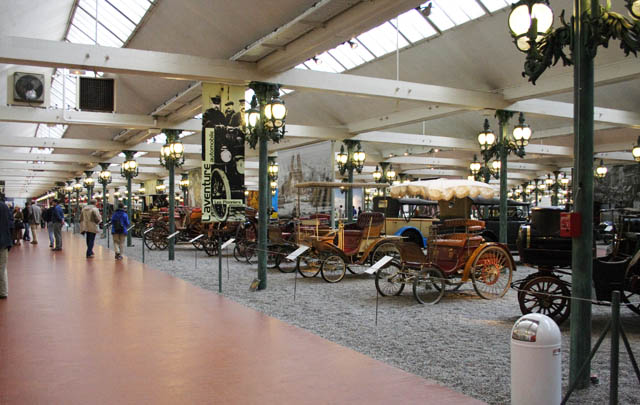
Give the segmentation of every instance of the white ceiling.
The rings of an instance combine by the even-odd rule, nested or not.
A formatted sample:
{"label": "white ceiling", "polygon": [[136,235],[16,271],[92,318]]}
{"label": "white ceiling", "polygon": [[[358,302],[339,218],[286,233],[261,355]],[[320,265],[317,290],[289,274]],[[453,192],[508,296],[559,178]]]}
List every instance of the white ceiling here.
{"label": "white ceiling", "polygon": [[[223,59],[229,59],[246,48],[251,49],[238,59],[254,62],[278,50],[287,51],[276,47],[313,34],[346,10],[363,2],[354,0],[280,0],[269,5],[249,0],[224,1],[220,0],[159,0],[127,45],[131,48]],[[444,32],[440,35],[399,51],[399,60],[394,53],[353,69],[349,74],[371,77],[405,81],[501,94],[504,89],[532,87],[522,75],[524,57],[513,45],[507,29],[507,8]],[[356,122],[423,107],[430,103],[297,91],[285,97],[289,113],[286,122],[291,125],[305,125],[343,129]],[[30,1],[6,0],[0,3],[0,35],[60,40],[64,37],[74,0]],[[117,113],[148,115],[165,102],[189,87],[194,82],[128,74],[117,75]],[[388,132],[429,135],[474,140],[485,117],[489,117],[494,131],[498,127],[492,111],[478,110],[398,126],[384,129]],[[640,81],[636,75],[632,80],[596,87],[595,102],[597,106],[635,112],[640,111]],[[64,136],[70,139],[112,140],[122,129],[72,125]],[[629,150],[640,132],[635,128],[624,127],[596,132],[596,144],[629,143]],[[527,113],[527,121],[537,132],[572,126],[572,119]],[[374,165],[391,151],[397,154],[410,146],[364,142],[368,165]],[[34,137],[36,124],[0,123],[0,137]],[[600,49],[595,65],[603,66],[636,59],[625,58],[615,42],[607,49]],[[529,155],[523,162],[541,161],[563,167],[570,165],[571,157]],[[571,74],[573,69],[557,65],[546,72],[539,81],[538,88],[557,77]],[[536,140],[534,132],[533,142],[548,145],[572,146],[572,136],[548,137]],[[6,105],[6,65],[0,65],[0,105]],[[14,192],[20,195],[40,195],[55,184],[51,183]],[[58,149],[55,154],[92,156],[96,149]],[[570,15],[572,8],[571,0],[551,0],[556,17],[564,7]],[[541,99],[571,103],[573,94],[570,90]],[[469,160],[474,152],[448,149],[440,154]],[[2,147],[3,152],[26,152],[26,148]],[[393,164],[397,171],[418,167],[414,165]],[[267,45],[250,46],[268,35]],[[616,2],[614,9],[623,13],[622,2]],[[166,172],[157,167],[157,176],[165,176]],[[300,53],[300,63],[311,55]],[[336,36],[336,43],[349,39]],[[427,149],[412,148],[414,154]],[[186,142],[196,142],[199,137],[195,136]],[[323,6],[309,12],[315,4]],[[68,172],[60,172],[66,178],[70,177]]]}

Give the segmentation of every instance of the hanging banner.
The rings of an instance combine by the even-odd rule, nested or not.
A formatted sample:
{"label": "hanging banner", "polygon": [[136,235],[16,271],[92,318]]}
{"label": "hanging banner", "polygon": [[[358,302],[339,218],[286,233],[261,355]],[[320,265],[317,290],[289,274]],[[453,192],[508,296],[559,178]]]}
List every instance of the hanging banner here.
{"label": "hanging banner", "polygon": [[[231,86],[203,83],[203,106],[210,106],[203,112],[202,148],[202,222],[210,222],[241,221],[245,220],[244,199],[244,149],[245,145],[244,120],[245,107],[244,88],[239,86]],[[221,108],[224,103],[224,113]]]}

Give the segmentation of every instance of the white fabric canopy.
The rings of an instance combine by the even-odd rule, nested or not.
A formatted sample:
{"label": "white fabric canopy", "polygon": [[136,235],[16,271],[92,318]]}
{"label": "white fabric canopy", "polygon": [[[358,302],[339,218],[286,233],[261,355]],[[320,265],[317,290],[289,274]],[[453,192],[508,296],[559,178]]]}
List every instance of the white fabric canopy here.
{"label": "white fabric canopy", "polygon": [[492,198],[496,195],[499,194],[494,187],[488,184],[481,182],[463,179],[434,179],[436,180],[416,181],[391,187],[391,196],[398,198],[406,196],[419,196],[423,198],[436,201],[441,200],[449,200],[453,198],[462,198],[469,197],[474,198],[479,196],[485,198]]}

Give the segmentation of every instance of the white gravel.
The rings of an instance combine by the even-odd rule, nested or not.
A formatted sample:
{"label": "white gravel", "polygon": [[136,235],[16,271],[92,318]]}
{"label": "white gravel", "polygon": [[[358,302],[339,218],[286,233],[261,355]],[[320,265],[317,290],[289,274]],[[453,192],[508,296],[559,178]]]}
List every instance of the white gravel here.
{"label": "white gravel", "polygon": [[[414,374],[437,381],[457,391],[492,404],[510,403],[510,329],[521,315],[515,291],[509,291],[504,298],[490,301],[479,298],[469,283],[455,293],[447,293],[438,305],[426,306],[416,303],[409,287],[398,297],[379,297],[378,323],[376,327],[376,291],[373,277],[348,275],[338,284],[328,284],[319,277],[306,279],[274,270],[268,272],[268,287],[265,291],[251,292],[248,287],[256,276],[257,266],[238,263],[230,254],[222,258],[222,285],[223,295],[237,302],[299,327],[376,359]],[[145,251],[146,264],[214,292],[218,292],[218,260],[199,251],[196,269],[193,248],[181,245],[176,248],[176,261],[170,262],[166,251]],[[607,337],[592,363],[592,374],[598,376],[599,384],[572,394],[569,404],[602,404],[608,402],[610,341]],[[621,341],[619,398],[621,404],[640,404],[640,386]],[[640,362],[640,317],[623,306],[620,316],[636,356]],[[568,390],[569,356],[569,320],[561,326],[562,336],[563,390]],[[609,307],[593,306],[592,345],[605,327],[609,316]],[[141,240],[135,239],[135,247],[126,249],[126,256],[141,260]],[[534,270],[521,266],[514,275],[514,280],[522,278]],[[294,281],[298,284],[294,303]],[[106,240],[97,240],[102,245]],[[399,404],[402,394],[398,393]]]}

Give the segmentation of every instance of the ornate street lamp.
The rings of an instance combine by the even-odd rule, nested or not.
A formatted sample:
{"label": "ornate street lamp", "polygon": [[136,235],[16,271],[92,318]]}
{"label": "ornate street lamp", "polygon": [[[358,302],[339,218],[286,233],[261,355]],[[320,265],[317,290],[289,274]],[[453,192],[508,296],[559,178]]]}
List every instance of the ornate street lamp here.
{"label": "ornate street lamp", "polygon": [[[112,177],[111,173],[108,169],[110,163],[100,163],[101,169],[98,176],[98,182],[103,186],[102,194],[103,216],[103,220],[106,224],[108,212],[107,209],[108,204],[107,195],[107,185],[112,182]],[[103,237],[107,237],[107,226],[103,226]]]}
{"label": "ornate street lamp", "polygon": [[267,172],[268,170],[268,177],[270,181],[277,181],[278,179],[279,170],[279,166],[276,160],[276,157],[268,157],[268,162],[269,160]]}
{"label": "ornate street lamp", "polygon": [[569,378],[571,388],[588,388],[590,380],[589,356],[591,344],[591,301],[593,254],[593,186],[594,170],[592,157],[594,133],[594,60],[599,46],[608,47],[611,39],[620,39],[620,47],[627,56],[632,53],[636,56],[640,46],[640,4],[638,0],[625,0],[626,6],[633,16],[632,20],[601,6],[599,0],[574,0],[573,15],[566,21],[562,13],[560,28],[552,29],[553,17],[548,0],[521,0],[513,5],[509,20],[509,29],[518,49],[526,53],[523,75],[534,84],[547,69],[561,60],[564,65],[574,65],[574,132],[577,158],[574,163],[576,179],[573,183],[576,187],[573,210],[581,216],[581,235],[572,239],[572,269],[579,269],[572,278],[571,323],[570,373]]}
{"label": "ornate street lamp", "polygon": [[[635,161],[640,163],[640,135],[638,138],[637,144],[633,147],[632,152],[633,158],[634,156]],[[640,0],[638,0],[639,1],[640,3]]]}
{"label": "ornate street lamp", "polygon": [[477,155],[474,154],[473,160],[470,164],[469,167],[470,171],[473,176],[477,175],[479,173],[482,166],[482,165],[477,159]]}
{"label": "ornate street lamp", "polygon": [[[348,173],[347,182],[353,183],[353,171],[355,170],[359,173],[361,173],[366,159],[366,155],[362,149],[360,142],[356,140],[345,140],[341,146],[340,152],[336,155],[336,161],[338,165],[338,169],[341,175]],[[346,191],[347,194],[345,204],[345,209],[347,213],[347,219],[349,222],[353,221],[353,189],[349,187]],[[346,153],[344,147],[346,144]]]}
{"label": "ornate street lamp", "polygon": [[393,184],[393,182],[396,178],[396,173],[392,165],[390,165],[388,170],[387,170],[385,175],[386,179],[389,184]]}
{"label": "ornate street lamp", "polygon": [[[175,130],[165,129],[166,141],[165,145],[161,149],[160,163],[169,171],[169,222],[169,234],[173,234],[175,231],[175,174],[174,172],[176,167],[180,167],[184,162],[184,146],[179,139],[180,130]],[[175,245],[175,238],[170,238],[168,246],[168,256],[169,260],[175,260],[175,255],[174,247]]]}
{"label": "ornate street lamp", "polygon": [[93,194],[94,181],[92,177],[91,177],[93,173],[92,171],[86,171],[84,172],[86,177],[83,183],[87,191],[88,198],[89,202],[92,198]]}
{"label": "ornate street lamp", "polygon": [[259,186],[258,251],[258,277],[259,281],[258,290],[267,289],[267,251],[268,213],[270,209],[270,204],[268,170],[268,141],[279,142],[285,135],[285,122],[287,111],[283,101],[279,99],[279,92],[280,86],[276,84],[259,82],[252,82],[248,85],[254,92],[251,104],[251,108],[247,113],[247,140],[252,150],[259,146]]}
{"label": "ornate street lamp", "polygon": [[[120,172],[122,177],[125,177],[127,181],[127,214],[130,221],[133,222],[132,215],[132,191],[132,179],[138,175],[139,171],[138,164],[134,159],[135,151],[126,150],[122,152],[125,154],[125,161],[122,163]],[[127,246],[129,247],[133,246],[130,232],[127,232]]]}
{"label": "ornate street lamp", "polygon": [[604,165],[602,158],[598,167],[596,167],[594,175],[598,178],[601,179],[603,179],[606,175],[608,171],[607,167],[605,166]]}
{"label": "ornate street lamp", "polygon": [[189,202],[188,197],[190,182],[189,180],[188,173],[182,173],[180,182],[179,183],[180,188],[182,191],[184,195],[183,205],[188,204]]}
{"label": "ornate street lamp", "polygon": [[73,186],[73,188],[76,194],[75,203],[76,207],[76,211],[74,216],[73,217],[74,229],[74,233],[78,232],[77,226],[78,227],[79,210],[80,194],[83,188],[83,184],[81,182],[81,177],[75,177],[75,183]]}
{"label": "ornate street lamp", "polygon": [[380,180],[382,177],[382,173],[377,165],[376,164],[375,170],[372,174],[372,176],[375,182],[380,182]]}
{"label": "ornate street lamp", "polygon": [[155,191],[156,189],[156,194],[164,194],[164,193],[166,189],[166,185],[164,185],[164,180],[162,179],[157,179],[156,182]]}
{"label": "ornate street lamp", "polygon": [[495,160],[490,168],[486,168],[480,173],[486,183],[488,182],[491,174],[500,179],[500,225],[499,239],[501,243],[507,243],[507,158],[509,154],[513,153],[522,159],[525,155],[525,147],[528,143],[531,136],[531,129],[525,122],[524,115],[520,112],[519,119],[519,123],[515,127],[511,138],[507,132],[507,126],[514,113],[513,111],[497,110],[495,115],[498,119],[500,128],[500,132],[497,138],[490,129],[488,118],[485,118],[483,129],[478,136],[478,140],[485,165],[487,167],[490,159],[494,158]]}

